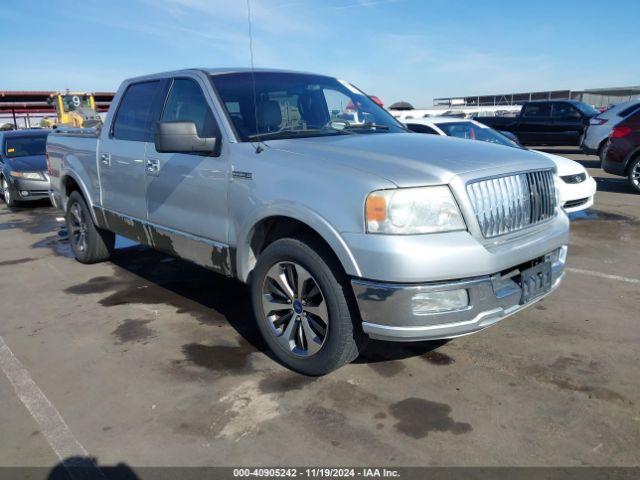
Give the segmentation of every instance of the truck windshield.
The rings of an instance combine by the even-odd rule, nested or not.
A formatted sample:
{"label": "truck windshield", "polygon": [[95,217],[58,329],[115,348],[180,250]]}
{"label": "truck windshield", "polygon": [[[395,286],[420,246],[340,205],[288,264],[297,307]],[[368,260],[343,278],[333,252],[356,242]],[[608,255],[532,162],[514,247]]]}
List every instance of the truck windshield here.
{"label": "truck windshield", "polygon": [[446,133],[447,136],[482,141],[507,146],[520,148],[517,144],[498,132],[489,128],[480,127],[472,122],[448,122],[446,123],[437,123],[436,126]]}
{"label": "truck windshield", "polygon": [[41,135],[39,136],[11,137],[6,139],[4,151],[5,156],[9,158],[21,157],[35,155],[44,155],[46,148],[46,136]]}
{"label": "truck windshield", "polygon": [[589,105],[583,102],[575,102],[573,105],[579,110],[586,116],[595,116],[600,114],[600,111]]}
{"label": "truck windshield", "polygon": [[243,72],[210,76],[211,80],[229,117],[242,141],[291,138],[362,133],[386,133],[407,131],[389,113],[356,88],[346,82],[329,77],[315,75],[277,72]]}

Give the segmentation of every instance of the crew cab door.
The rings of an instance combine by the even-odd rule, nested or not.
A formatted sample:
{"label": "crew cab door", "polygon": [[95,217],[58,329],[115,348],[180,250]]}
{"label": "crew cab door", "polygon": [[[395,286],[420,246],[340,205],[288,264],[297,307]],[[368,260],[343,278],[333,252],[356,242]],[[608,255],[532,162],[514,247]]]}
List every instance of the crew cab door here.
{"label": "crew cab door", "polygon": [[571,145],[579,146],[581,141],[581,137],[585,127],[582,114],[573,106],[567,102],[553,102],[551,115],[552,123],[552,127],[555,145]]}
{"label": "crew cab door", "polygon": [[544,102],[538,103],[533,103],[525,104],[520,115],[518,127],[516,133],[522,144],[535,144],[552,143],[550,132],[551,121],[550,118],[550,104]]}
{"label": "crew cab door", "polygon": [[[152,126],[159,112],[153,108],[158,102],[162,87],[162,80],[128,84],[119,103],[108,131],[103,130],[98,153],[98,161],[101,189],[102,206],[108,214],[123,215],[142,222],[147,220],[145,161],[145,153],[148,142],[152,141]],[[139,235],[122,231],[113,219],[109,224],[115,231],[131,238],[139,239]]]}
{"label": "crew cab door", "polygon": [[[224,148],[217,154],[158,153],[153,142],[147,144],[146,157],[146,199],[149,222],[153,225],[170,229],[176,232],[227,245],[227,156]],[[188,121],[195,122],[199,137],[216,137],[220,140],[220,130],[213,112],[212,104],[205,93],[204,85],[196,78],[180,77],[172,80],[164,106],[159,117],[160,121]]]}

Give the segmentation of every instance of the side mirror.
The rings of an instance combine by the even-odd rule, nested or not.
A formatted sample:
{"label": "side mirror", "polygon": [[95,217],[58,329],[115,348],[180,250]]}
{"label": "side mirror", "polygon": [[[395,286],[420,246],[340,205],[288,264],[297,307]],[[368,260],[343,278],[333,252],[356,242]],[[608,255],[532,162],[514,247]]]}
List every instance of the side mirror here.
{"label": "side mirror", "polygon": [[195,123],[191,122],[171,121],[166,122],[157,122],[154,134],[154,142],[156,151],[160,153],[215,153],[218,147],[219,141],[216,137],[203,138],[199,137]]}

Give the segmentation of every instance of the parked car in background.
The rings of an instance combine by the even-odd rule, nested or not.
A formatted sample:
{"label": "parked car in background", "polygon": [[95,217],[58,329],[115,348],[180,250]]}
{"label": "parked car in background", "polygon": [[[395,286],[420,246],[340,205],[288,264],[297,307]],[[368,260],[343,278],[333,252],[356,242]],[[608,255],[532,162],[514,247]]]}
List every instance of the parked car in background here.
{"label": "parked car in background", "polygon": [[374,95],[370,95],[369,98],[375,102],[378,105],[383,108],[384,108],[384,104],[379,97],[378,97]]}
{"label": "parked car in background", "polygon": [[496,130],[503,131],[509,131],[515,134],[522,145],[546,145],[569,146],[580,146],[586,128],[591,118],[599,114],[598,110],[582,102],[571,100],[554,100],[552,101],[535,101],[524,103],[520,112],[516,117],[475,117],[475,119]]}
{"label": "parked car in background", "polygon": [[[418,133],[427,133],[487,142],[510,147],[523,148],[517,141],[517,137],[511,138],[514,134],[510,132],[498,132],[479,122],[472,120],[465,120],[448,117],[432,117],[407,121],[406,125],[411,130]],[[559,194],[561,206],[569,213],[587,209],[593,205],[595,193],[597,188],[595,181],[581,164],[565,157],[544,152],[537,151],[535,152],[548,158],[556,164],[559,181]]]}
{"label": "parked car in background", "polygon": [[1,191],[5,204],[10,207],[16,206],[22,202],[44,199],[48,198],[50,184],[45,154],[46,150],[46,140],[51,130],[43,129],[0,131],[0,179]]}
{"label": "parked car in background", "polygon": [[[532,304],[557,287],[563,275],[569,232],[568,216],[558,207],[553,162],[528,151],[412,133],[353,85],[327,76],[269,70],[191,69],[129,79],[120,86],[101,132],[61,131],[51,134],[47,142],[54,203],[65,210],[71,247],[76,258],[84,264],[107,260],[113,250],[115,232],[249,284],[256,322],[265,340],[278,359],[294,370],[313,375],[325,374],[358,357],[367,337],[391,341],[419,341],[454,337],[477,332]],[[352,121],[342,118],[346,108],[353,112]]]}
{"label": "parked car in background", "polygon": [[585,153],[598,155],[601,161],[604,159],[604,148],[607,143],[609,135],[614,126],[628,116],[640,109],[640,99],[639,99],[615,105],[596,116],[591,119],[582,143],[582,148]]}
{"label": "parked car in background", "polygon": [[602,164],[602,168],[607,172],[615,175],[626,176],[634,189],[640,193],[640,109],[635,112],[613,127],[609,137],[607,145],[605,146],[604,157]]}

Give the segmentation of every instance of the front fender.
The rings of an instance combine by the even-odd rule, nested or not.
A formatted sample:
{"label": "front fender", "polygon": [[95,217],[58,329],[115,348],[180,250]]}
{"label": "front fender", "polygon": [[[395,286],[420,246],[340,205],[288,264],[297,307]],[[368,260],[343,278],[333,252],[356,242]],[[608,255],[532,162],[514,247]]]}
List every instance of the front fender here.
{"label": "front fender", "polygon": [[306,225],[318,233],[331,248],[341,263],[347,275],[361,277],[361,272],[351,251],[341,235],[328,221],[315,211],[303,205],[288,202],[286,203],[271,204],[262,209],[255,210],[250,216],[246,218],[238,232],[236,247],[236,270],[238,278],[245,283],[252,268],[250,242],[256,225],[270,217],[287,217],[298,221]]}

